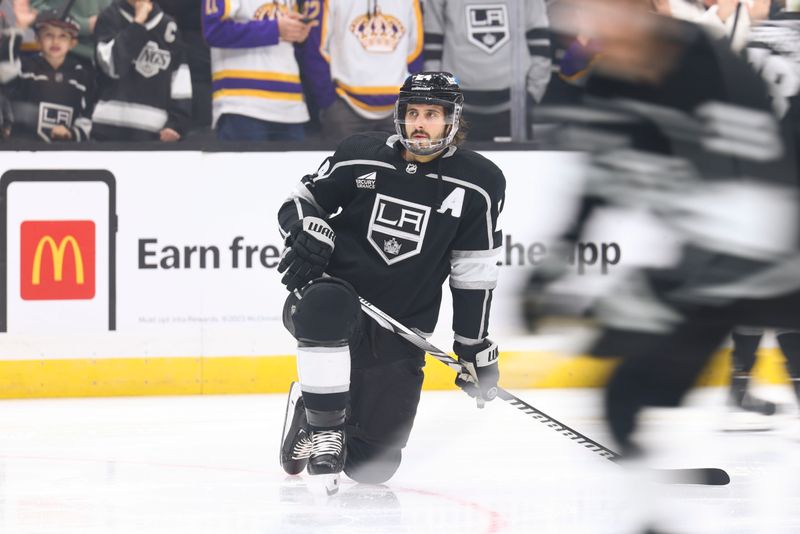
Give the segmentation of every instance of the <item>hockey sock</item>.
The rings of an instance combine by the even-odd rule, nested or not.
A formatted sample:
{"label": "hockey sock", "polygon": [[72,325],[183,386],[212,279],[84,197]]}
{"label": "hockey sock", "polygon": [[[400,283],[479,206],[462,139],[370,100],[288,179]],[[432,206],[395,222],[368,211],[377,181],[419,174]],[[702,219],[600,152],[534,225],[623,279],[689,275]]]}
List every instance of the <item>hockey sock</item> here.
{"label": "hockey sock", "polygon": [[762,337],[761,333],[754,334],[749,331],[745,332],[742,330],[735,330],[732,334],[733,343],[732,360],[732,365],[734,372],[749,374],[754,366],[756,359],[756,353]]}
{"label": "hockey sock", "polygon": [[800,402],[800,332],[780,332],[777,336],[778,343],[786,359],[786,365],[794,391]]}
{"label": "hockey sock", "polygon": [[304,399],[309,427],[313,429],[334,429],[344,426],[346,408],[350,383],[350,373],[351,363],[349,347],[345,345],[339,347],[299,346],[297,352],[297,368]]}

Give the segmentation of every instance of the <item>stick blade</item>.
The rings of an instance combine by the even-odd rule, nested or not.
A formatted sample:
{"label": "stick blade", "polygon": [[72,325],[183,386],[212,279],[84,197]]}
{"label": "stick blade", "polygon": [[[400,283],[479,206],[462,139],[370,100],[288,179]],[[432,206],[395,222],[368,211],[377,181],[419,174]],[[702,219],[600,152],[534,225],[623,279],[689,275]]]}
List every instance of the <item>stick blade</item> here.
{"label": "stick blade", "polygon": [[718,468],[689,468],[687,469],[665,469],[661,470],[667,478],[668,482],[674,484],[694,484],[699,485],[722,486],[730,484],[730,476],[725,470]]}

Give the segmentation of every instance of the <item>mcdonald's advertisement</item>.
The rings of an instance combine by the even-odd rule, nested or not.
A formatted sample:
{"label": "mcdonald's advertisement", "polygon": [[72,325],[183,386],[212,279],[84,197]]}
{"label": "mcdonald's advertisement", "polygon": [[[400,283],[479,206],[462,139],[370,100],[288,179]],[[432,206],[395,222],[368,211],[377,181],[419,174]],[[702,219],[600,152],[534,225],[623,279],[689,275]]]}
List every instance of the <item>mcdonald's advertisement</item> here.
{"label": "mcdonald's advertisement", "polygon": [[95,221],[23,221],[21,225],[20,249],[21,273],[31,273],[31,276],[21,276],[20,295],[23,300],[92,300],[95,295]]}
{"label": "mcdonald's advertisement", "polygon": [[[5,153],[0,164],[0,210],[3,222],[0,252],[0,359],[188,357],[241,357],[291,354],[295,342],[282,326],[281,313],[286,293],[276,269],[284,246],[277,227],[277,210],[302,176],[315,171],[328,153],[316,152],[217,153],[183,152],[11,152]],[[531,268],[548,254],[548,239],[559,231],[574,209],[565,199],[578,188],[575,154],[546,152],[498,152],[485,154],[503,169],[507,178],[507,202],[500,220],[505,236],[502,277],[493,301],[492,336],[505,340],[505,349],[524,348],[529,339],[523,335],[515,295]],[[608,235],[580,243],[569,259],[577,275],[607,278],[618,268],[627,248],[621,236]],[[445,289],[441,316],[434,340],[448,347],[452,335],[449,294]]]}

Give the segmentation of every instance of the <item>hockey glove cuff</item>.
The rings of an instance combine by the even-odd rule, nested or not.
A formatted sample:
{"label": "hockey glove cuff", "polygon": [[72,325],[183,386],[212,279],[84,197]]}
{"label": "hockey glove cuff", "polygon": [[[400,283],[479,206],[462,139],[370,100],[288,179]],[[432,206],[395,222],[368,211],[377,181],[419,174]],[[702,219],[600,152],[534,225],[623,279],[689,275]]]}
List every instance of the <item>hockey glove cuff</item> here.
{"label": "hockey glove cuff", "polygon": [[455,384],[471,396],[484,401],[492,401],[497,395],[497,385],[499,377],[498,359],[499,351],[497,344],[487,338],[477,345],[465,345],[455,340],[453,349],[463,367],[462,371],[456,376]]}
{"label": "hockey glove cuff", "polygon": [[321,276],[327,267],[334,248],[335,233],[325,221],[317,217],[305,217],[293,226],[286,240],[287,247],[278,266],[278,272],[285,273],[281,280],[290,292],[302,287],[310,281]]}

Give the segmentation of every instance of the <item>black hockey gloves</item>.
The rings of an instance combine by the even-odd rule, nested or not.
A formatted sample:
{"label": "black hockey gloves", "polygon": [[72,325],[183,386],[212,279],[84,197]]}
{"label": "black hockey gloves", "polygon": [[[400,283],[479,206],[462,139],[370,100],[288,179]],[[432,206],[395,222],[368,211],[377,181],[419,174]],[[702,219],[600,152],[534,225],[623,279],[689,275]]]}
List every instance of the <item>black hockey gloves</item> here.
{"label": "black hockey gloves", "polygon": [[291,291],[302,287],[310,281],[321,276],[324,272],[327,266],[334,248],[335,234],[328,224],[322,219],[315,217],[305,217],[293,226],[286,240],[287,247],[278,266],[278,272],[285,273],[281,281]]}
{"label": "black hockey gloves", "polygon": [[499,352],[497,344],[486,338],[478,345],[467,345],[454,341],[453,349],[464,368],[456,377],[455,384],[471,396],[484,401],[492,401],[497,395],[497,384],[499,377],[498,360]]}

